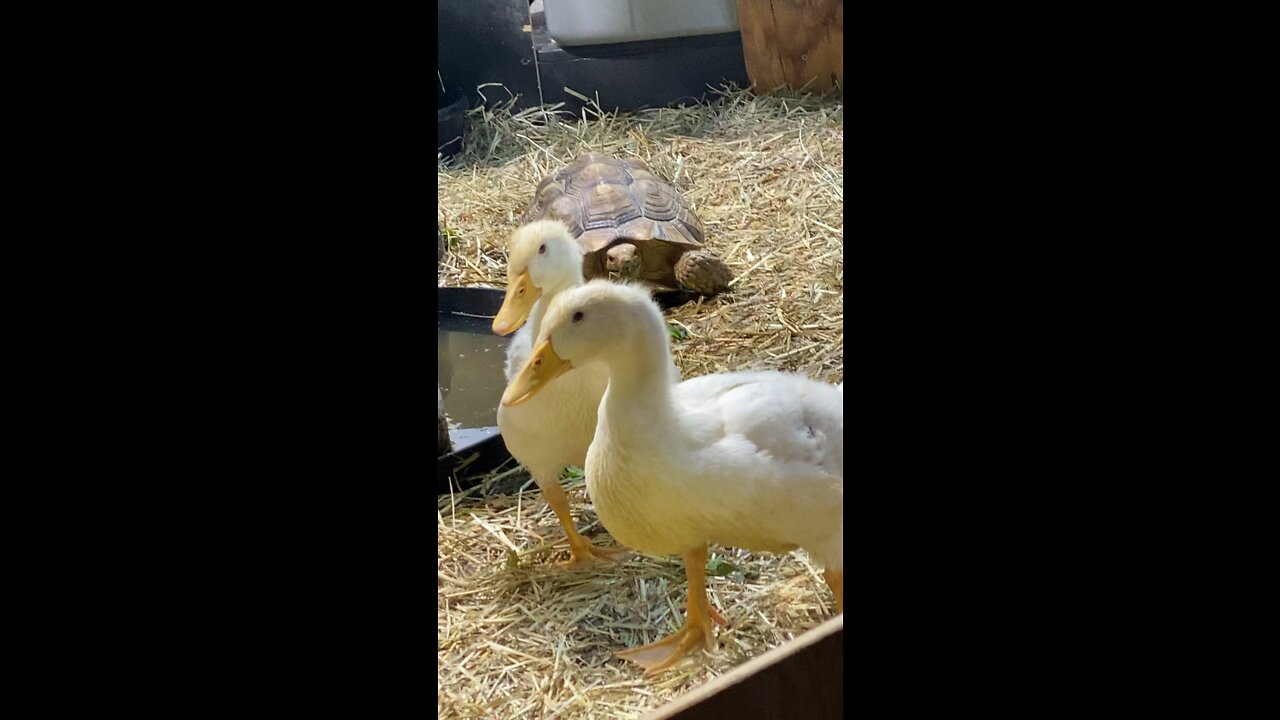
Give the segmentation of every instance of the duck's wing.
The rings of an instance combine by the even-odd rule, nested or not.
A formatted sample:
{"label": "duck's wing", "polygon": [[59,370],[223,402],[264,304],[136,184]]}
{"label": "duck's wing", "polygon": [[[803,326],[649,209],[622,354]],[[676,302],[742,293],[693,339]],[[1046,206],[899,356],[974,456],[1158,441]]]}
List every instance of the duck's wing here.
{"label": "duck's wing", "polygon": [[772,372],[746,372],[699,377],[679,384],[676,394],[681,423],[672,443],[687,442],[688,478],[674,487],[678,499],[718,543],[781,552],[803,546],[823,567],[842,567],[843,459],[843,392],[835,386],[796,375]]}
{"label": "duck's wing", "polygon": [[790,373],[768,372],[712,374],[685,381],[677,387],[676,397],[701,444],[718,446],[737,456],[751,456],[753,461],[791,464],[816,469],[829,476],[843,478],[843,393],[841,388]]}

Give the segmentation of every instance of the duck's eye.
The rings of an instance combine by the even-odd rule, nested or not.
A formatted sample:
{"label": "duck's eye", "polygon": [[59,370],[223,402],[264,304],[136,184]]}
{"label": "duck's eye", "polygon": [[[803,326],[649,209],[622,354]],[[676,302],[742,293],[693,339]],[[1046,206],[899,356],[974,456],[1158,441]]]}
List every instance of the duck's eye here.
{"label": "duck's eye", "polygon": [[584,316],[583,312],[579,311],[574,313],[572,317],[572,322],[578,322],[582,320]]}
{"label": "duck's eye", "polygon": [[521,286],[518,290],[518,295],[522,295],[525,293],[525,289],[527,289],[523,286]]}
{"label": "duck's eye", "polygon": [[546,246],[547,245],[543,244],[539,246],[539,254],[545,254],[546,250]]}

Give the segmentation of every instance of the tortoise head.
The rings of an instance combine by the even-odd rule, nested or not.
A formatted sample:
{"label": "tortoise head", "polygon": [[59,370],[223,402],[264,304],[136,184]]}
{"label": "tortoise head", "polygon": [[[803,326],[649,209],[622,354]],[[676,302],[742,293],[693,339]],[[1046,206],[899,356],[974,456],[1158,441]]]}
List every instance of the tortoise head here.
{"label": "tortoise head", "polygon": [[519,227],[510,237],[508,252],[508,284],[503,304],[493,321],[492,330],[499,335],[507,335],[519,329],[527,320],[536,301],[544,294],[551,294],[582,283],[582,252],[565,223],[553,220],[539,220]]}

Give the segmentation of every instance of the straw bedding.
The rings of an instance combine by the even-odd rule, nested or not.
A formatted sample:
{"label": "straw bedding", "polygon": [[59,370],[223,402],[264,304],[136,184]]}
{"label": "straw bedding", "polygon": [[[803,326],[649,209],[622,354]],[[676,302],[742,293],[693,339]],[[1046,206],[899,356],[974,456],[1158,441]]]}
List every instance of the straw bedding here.
{"label": "straw bedding", "polygon": [[[674,358],[686,377],[734,369],[775,369],[799,372],[833,383],[843,382],[843,107],[841,99],[796,95],[756,96],[731,88],[709,105],[617,115],[587,111],[575,119],[551,108],[512,113],[502,106],[474,109],[467,121],[465,154],[438,167],[439,222],[451,244],[438,273],[441,286],[505,286],[505,242],[541,178],[588,151],[641,158],[678,188],[705,224],[708,247],[728,264],[736,276],[731,291],[668,311]],[[718,630],[718,648],[654,679],[644,679],[639,668],[611,657],[615,650],[655,640],[675,630],[682,620],[687,588],[680,559],[631,554],[625,562],[577,572],[560,571],[552,562],[568,557],[563,532],[525,473],[512,464],[465,494],[441,497],[438,509],[438,711],[441,718],[634,718],[817,625],[834,613],[834,599],[804,552],[772,556],[712,546],[710,597],[731,625]],[[613,543],[598,522],[580,478],[566,481],[579,530],[598,543]]]}

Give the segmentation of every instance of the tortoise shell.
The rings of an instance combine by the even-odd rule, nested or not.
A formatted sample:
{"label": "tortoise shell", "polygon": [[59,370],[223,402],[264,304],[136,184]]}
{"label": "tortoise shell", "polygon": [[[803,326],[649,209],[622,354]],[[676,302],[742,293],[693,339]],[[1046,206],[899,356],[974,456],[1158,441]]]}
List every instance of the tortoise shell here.
{"label": "tortoise shell", "polygon": [[605,250],[621,242],[644,243],[655,240],[673,244],[669,248],[673,256],[704,247],[704,229],[699,219],[670,184],[660,178],[640,159],[621,159],[589,152],[563,169],[543,179],[522,219],[523,223],[546,218],[563,221],[578,239],[584,253],[594,253]]}

